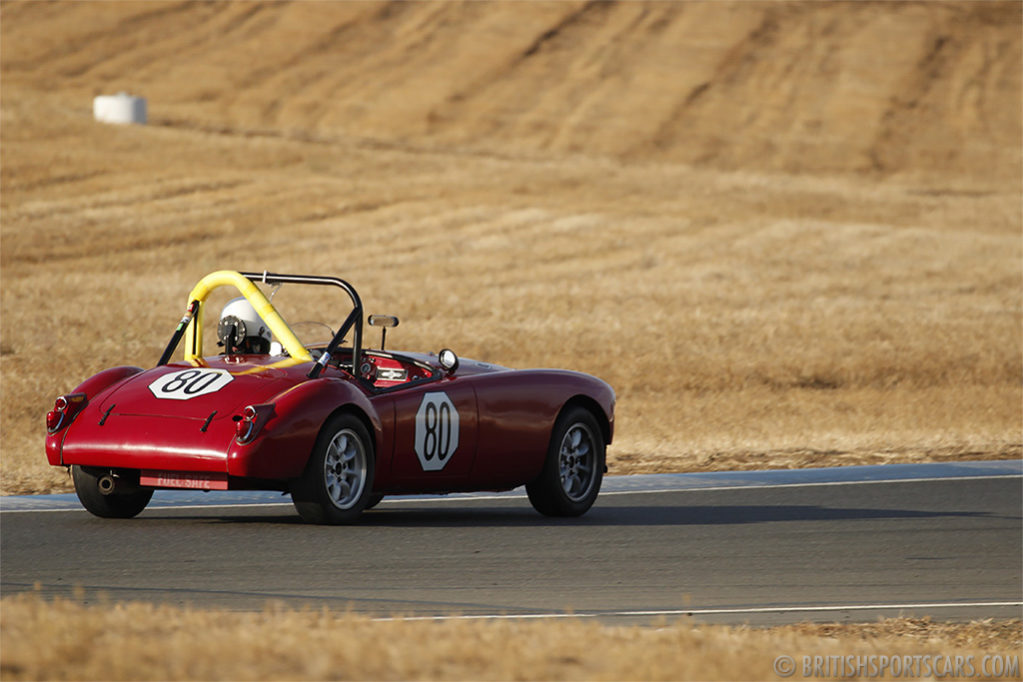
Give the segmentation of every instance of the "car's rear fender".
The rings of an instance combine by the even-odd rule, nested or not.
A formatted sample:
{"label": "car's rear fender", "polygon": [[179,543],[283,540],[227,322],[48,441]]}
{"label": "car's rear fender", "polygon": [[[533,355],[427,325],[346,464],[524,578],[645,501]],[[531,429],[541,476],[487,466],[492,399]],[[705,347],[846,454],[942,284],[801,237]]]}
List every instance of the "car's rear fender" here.
{"label": "car's rear fender", "polygon": [[[132,366],[118,366],[97,373],[80,384],[70,393],[85,394],[87,403],[93,401],[101,394],[123,381],[143,371],[143,368]],[[63,442],[72,419],[65,425],[53,433],[48,433],[45,442],[45,448],[49,464],[56,466],[63,465],[62,450]]]}
{"label": "car's rear fender", "polygon": [[380,445],[383,435],[383,427],[372,405],[363,393],[349,382],[333,378],[322,378],[301,383],[279,394],[267,402],[273,405],[273,412],[254,441],[244,444],[233,441],[228,454],[228,473],[232,476],[268,479],[287,479],[301,476],[322,427],[333,414],[345,408],[361,415],[378,445],[377,452],[381,451]]}
{"label": "car's rear fender", "polygon": [[99,372],[83,382],[72,392],[77,393],[86,393],[87,399],[91,400],[107,389],[122,381],[143,371],[143,368],[132,366],[119,366]]}

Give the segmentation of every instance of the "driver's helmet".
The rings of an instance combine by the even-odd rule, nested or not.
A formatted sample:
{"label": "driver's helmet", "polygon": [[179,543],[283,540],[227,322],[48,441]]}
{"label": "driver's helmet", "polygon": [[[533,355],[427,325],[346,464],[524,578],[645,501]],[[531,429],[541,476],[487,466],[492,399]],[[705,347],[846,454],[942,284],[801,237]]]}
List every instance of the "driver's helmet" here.
{"label": "driver's helmet", "polygon": [[230,301],[222,310],[217,330],[219,345],[223,346],[226,353],[268,353],[270,349],[271,335],[270,331],[246,298],[238,297]]}

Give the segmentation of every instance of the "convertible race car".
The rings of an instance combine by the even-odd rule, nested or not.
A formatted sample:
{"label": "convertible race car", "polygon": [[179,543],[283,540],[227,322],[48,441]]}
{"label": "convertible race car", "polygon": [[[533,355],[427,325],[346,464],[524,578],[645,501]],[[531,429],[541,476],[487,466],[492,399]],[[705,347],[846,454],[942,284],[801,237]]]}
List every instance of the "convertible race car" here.
{"label": "convertible race car", "polygon": [[[615,394],[607,383],[583,373],[550,369],[516,370],[460,358],[448,348],[435,354],[385,351],[386,330],[399,324],[396,316],[370,315],[368,324],[382,327],[380,349],[364,347],[362,300],[350,284],[334,277],[217,271],[200,280],[188,297],[186,312],[154,369],[124,366],[102,371],[58,399],[47,415],[46,454],[51,465],[70,467],[76,492],[85,509],[100,517],[129,518],[141,513],[157,488],[278,490],[289,493],[300,516],[311,523],[349,524],[386,495],[506,490],[524,485],[534,509],[548,516],[578,516],[588,511],[597,496],[605,469],[605,449],[613,437]],[[337,331],[317,322],[322,339],[302,342],[271,302],[278,289],[291,286],[340,288],[352,305]],[[226,286],[241,295],[224,306],[217,328],[219,354],[203,356],[203,311],[211,293]],[[184,361],[170,361],[184,339]],[[259,285],[274,288],[269,297]]]}

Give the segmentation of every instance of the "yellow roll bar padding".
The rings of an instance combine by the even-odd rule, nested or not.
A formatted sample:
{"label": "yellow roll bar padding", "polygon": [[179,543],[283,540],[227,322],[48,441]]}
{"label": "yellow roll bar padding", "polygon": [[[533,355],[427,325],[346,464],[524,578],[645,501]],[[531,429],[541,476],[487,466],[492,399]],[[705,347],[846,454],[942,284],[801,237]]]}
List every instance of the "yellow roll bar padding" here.
{"label": "yellow roll bar padding", "polygon": [[212,291],[222,286],[233,286],[246,298],[274,335],[287,351],[293,360],[304,362],[312,361],[311,355],[294,334],[270,302],[256,285],[237,271],[224,270],[211,273],[199,281],[195,286],[189,296],[188,305],[193,301],[200,301],[199,309],[192,319],[186,331],[185,361],[193,363],[201,358],[203,337],[203,312],[206,300]]}

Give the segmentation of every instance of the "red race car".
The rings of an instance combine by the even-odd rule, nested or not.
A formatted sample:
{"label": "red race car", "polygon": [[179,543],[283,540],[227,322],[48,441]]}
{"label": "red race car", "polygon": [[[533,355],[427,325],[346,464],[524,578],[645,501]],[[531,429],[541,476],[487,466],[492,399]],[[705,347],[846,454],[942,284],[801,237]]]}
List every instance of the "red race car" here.
{"label": "red race car", "polygon": [[[100,517],[130,518],[142,512],[157,488],[281,490],[289,493],[301,518],[314,523],[350,524],[385,495],[507,490],[524,485],[534,509],[549,516],[578,516],[588,511],[597,496],[605,469],[605,450],[613,435],[615,394],[609,384],[584,373],[549,369],[517,370],[459,358],[448,348],[436,354],[385,351],[386,329],[399,323],[394,316],[369,316],[369,325],[383,327],[380,350],[364,347],[362,302],[352,285],[333,277],[218,271],[203,278],[190,293],[186,312],[154,369],[125,366],[104,370],[59,398],[47,416],[46,454],[51,465],[70,467],[76,492],[85,509]],[[317,310],[328,286],[342,289],[352,306],[336,332],[320,322],[293,324],[322,330],[319,342],[301,341],[271,302],[280,287],[315,287]],[[203,311],[210,293],[231,286],[241,295],[224,306],[216,329],[220,354],[203,356]],[[184,361],[169,362],[183,339]],[[257,284],[274,287],[269,298]]]}

